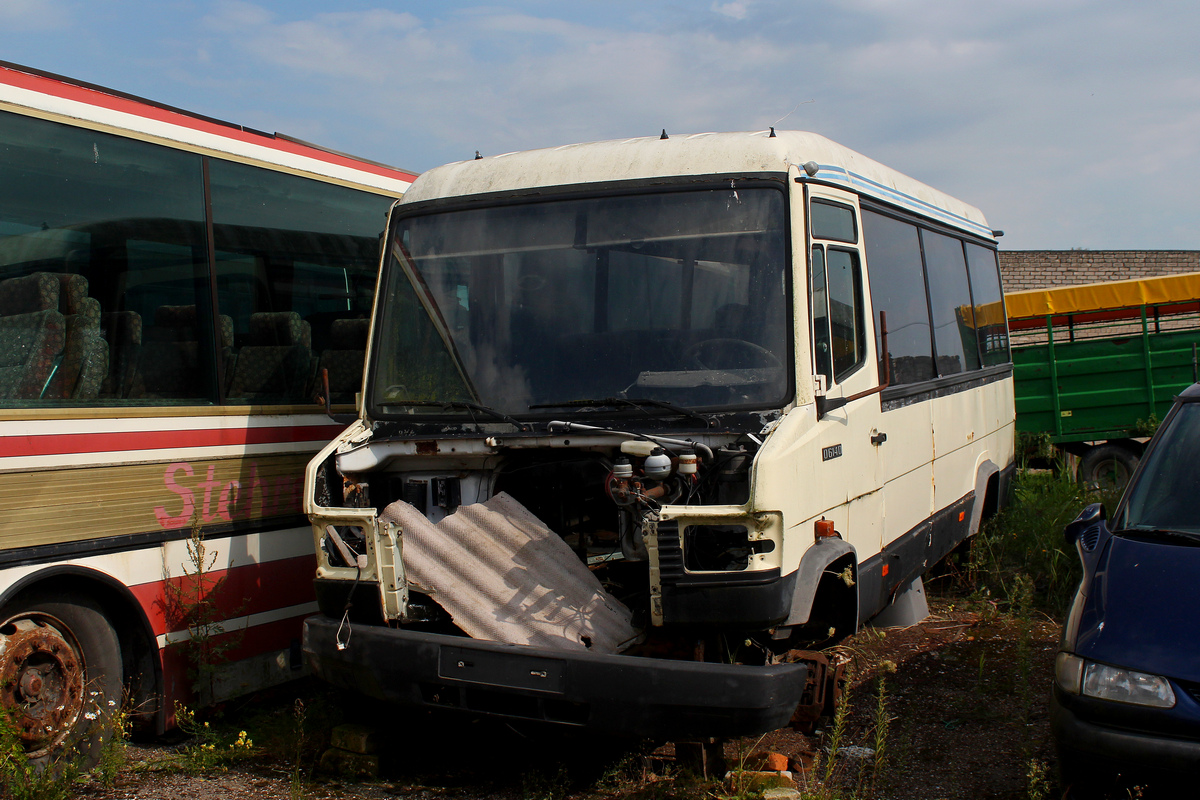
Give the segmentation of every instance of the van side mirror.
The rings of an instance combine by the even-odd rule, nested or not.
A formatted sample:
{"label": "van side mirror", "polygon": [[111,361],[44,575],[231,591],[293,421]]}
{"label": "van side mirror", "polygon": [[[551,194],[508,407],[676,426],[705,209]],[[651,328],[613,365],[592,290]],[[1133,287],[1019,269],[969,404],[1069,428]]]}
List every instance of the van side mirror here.
{"label": "van side mirror", "polygon": [[1073,544],[1078,541],[1083,534],[1092,527],[1104,522],[1107,518],[1106,509],[1102,503],[1094,503],[1089,505],[1080,513],[1078,517],[1066,526],[1063,533],[1066,543]]}

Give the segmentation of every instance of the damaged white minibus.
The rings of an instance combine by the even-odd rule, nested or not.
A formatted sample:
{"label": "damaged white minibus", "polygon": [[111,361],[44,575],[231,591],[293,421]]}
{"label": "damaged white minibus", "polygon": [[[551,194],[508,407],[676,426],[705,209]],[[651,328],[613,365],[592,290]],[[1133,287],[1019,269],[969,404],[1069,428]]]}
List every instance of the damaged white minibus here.
{"label": "damaged white minibus", "polygon": [[321,613],[306,621],[304,649],[318,676],[380,699],[665,738],[732,736],[768,730],[821,712],[825,662],[815,650],[840,639],[889,606],[1001,504],[1014,461],[1012,376],[994,233],[976,209],[815,134],[771,130],[602,142],[481,158],[440,167],[421,176],[393,208],[384,247],[359,418],[308,465],[305,494],[319,562],[316,584]]}

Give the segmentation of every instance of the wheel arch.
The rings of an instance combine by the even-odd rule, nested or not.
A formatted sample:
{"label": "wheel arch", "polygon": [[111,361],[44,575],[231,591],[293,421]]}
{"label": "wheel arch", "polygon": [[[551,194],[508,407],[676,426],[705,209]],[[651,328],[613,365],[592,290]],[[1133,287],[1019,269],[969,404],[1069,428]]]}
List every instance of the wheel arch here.
{"label": "wheel arch", "polygon": [[1001,476],[999,466],[989,459],[985,458],[976,466],[976,477],[970,524],[967,535],[969,537],[974,536],[979,530],[983,520],[992,516],[1000,509]]}
{"label": "wheel arch", "polygon": [[162,662],[153,629],[142,605],[125,585],[111,576],[94,569],[70,564],[50,566],[22,577],[0,593],[0,609],[19,601],[24,596],[46,591],[83,594],[97,603],[117,633],[121,649],[124,673],[122,680],[130,694],[134,715],[143,724],[153,724],[156,734],[165,732],[166,711],[158,700],[162,696],[163,684]]}
{"label": "wheel arch", "polygon": [[[803,625],[809,621],[822,577],[829,567],[842,560],[847,560],[852,570],[853,585],[857,587],[857,573],[858,559],[854,546],[840,538],[832,537],[821,540],[809,547],[802,557],[797,572],[797,578],[789,616],[784,625]],[[857,619],[857,607],[854,610],[854,618]],[[857,606],[857,591],[855,594]]]}

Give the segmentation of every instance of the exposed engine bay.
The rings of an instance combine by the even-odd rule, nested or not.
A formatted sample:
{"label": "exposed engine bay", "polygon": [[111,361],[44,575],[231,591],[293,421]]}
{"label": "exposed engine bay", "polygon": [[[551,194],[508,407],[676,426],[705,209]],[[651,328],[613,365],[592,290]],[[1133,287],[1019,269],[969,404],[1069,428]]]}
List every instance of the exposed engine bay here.
{"label": "exposed engine bay", "polygon": [[[548,601],[559,603],[587,580],[559,570],[557,559],[566,552],[617,606],[628,610],[629,632],[616,649],[655,647],[665,636],[656,627],[654,593],[663,573],[741,573],[761,566],[762,554],[774,552],[778,543],[747,521],[743,506],[749,500],[751,465],[761,443],[755,435],[730,433],[686,439],[625,433],[571,423],[549,423],[554,436],[439,440],[435,442],[374,436],[364,445],[330,456],[319,468],[315,485],[319,506],[378,509],[380,525],[394,525],[399,532],[407,596],[404,615],[391,622],[521,644],[526,632],[506,640],[496,631],[471,630],[448,606],[462,606],[448,595],[456,582],[473,584],[466,597],[483,585],[504,585],[512,593],[531,591],[515,574],[534,567],[527,548],[501,554],[484,547],[456,546],[444,532],[448,548],[433,559],[453,566],[454,578],[442,575],[437,585],[428,585],[421,554],[459,514],[501,516],[553,533],[556,542],[547,555],[551,577],[538,584]],[[330,567],[354,568],[368,552],[366,531],[354,525],[328,525],[320,547]],[[493,614],[512,613],[525,616],[531,598],[498,597],[492,591]],[[713,512],[712,519],[682,525],[664,521],[664,508],[702,515]],[[458,538],[494,538],[488,525],[465,530],[459,525]],[[696,636],[686,636],[687,648],[696,648]],[[557,588],[541,585],[558,579]]]}

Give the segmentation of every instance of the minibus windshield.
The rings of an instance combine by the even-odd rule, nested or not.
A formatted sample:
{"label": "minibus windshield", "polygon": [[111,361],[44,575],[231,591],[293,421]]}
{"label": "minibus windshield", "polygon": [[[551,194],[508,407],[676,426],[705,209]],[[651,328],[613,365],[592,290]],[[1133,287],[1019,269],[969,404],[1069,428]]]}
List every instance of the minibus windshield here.
{"label": "minibus windshield", "polygon": [[[400,217],[391,230],[379,309],[379,330],[371,365],[370,408],[378,419],[404,414],[467,413],[452,405],[439,409],[432,403],[473,403],[518,417],[563,411],[536,408],[619,398],[652,400],[687,408],[779,408],[791,398],[790,302],[784,191],[774,185],[726,185],[716,188],[516,203]],[[637,406],[609,405],[626,411]]]}

